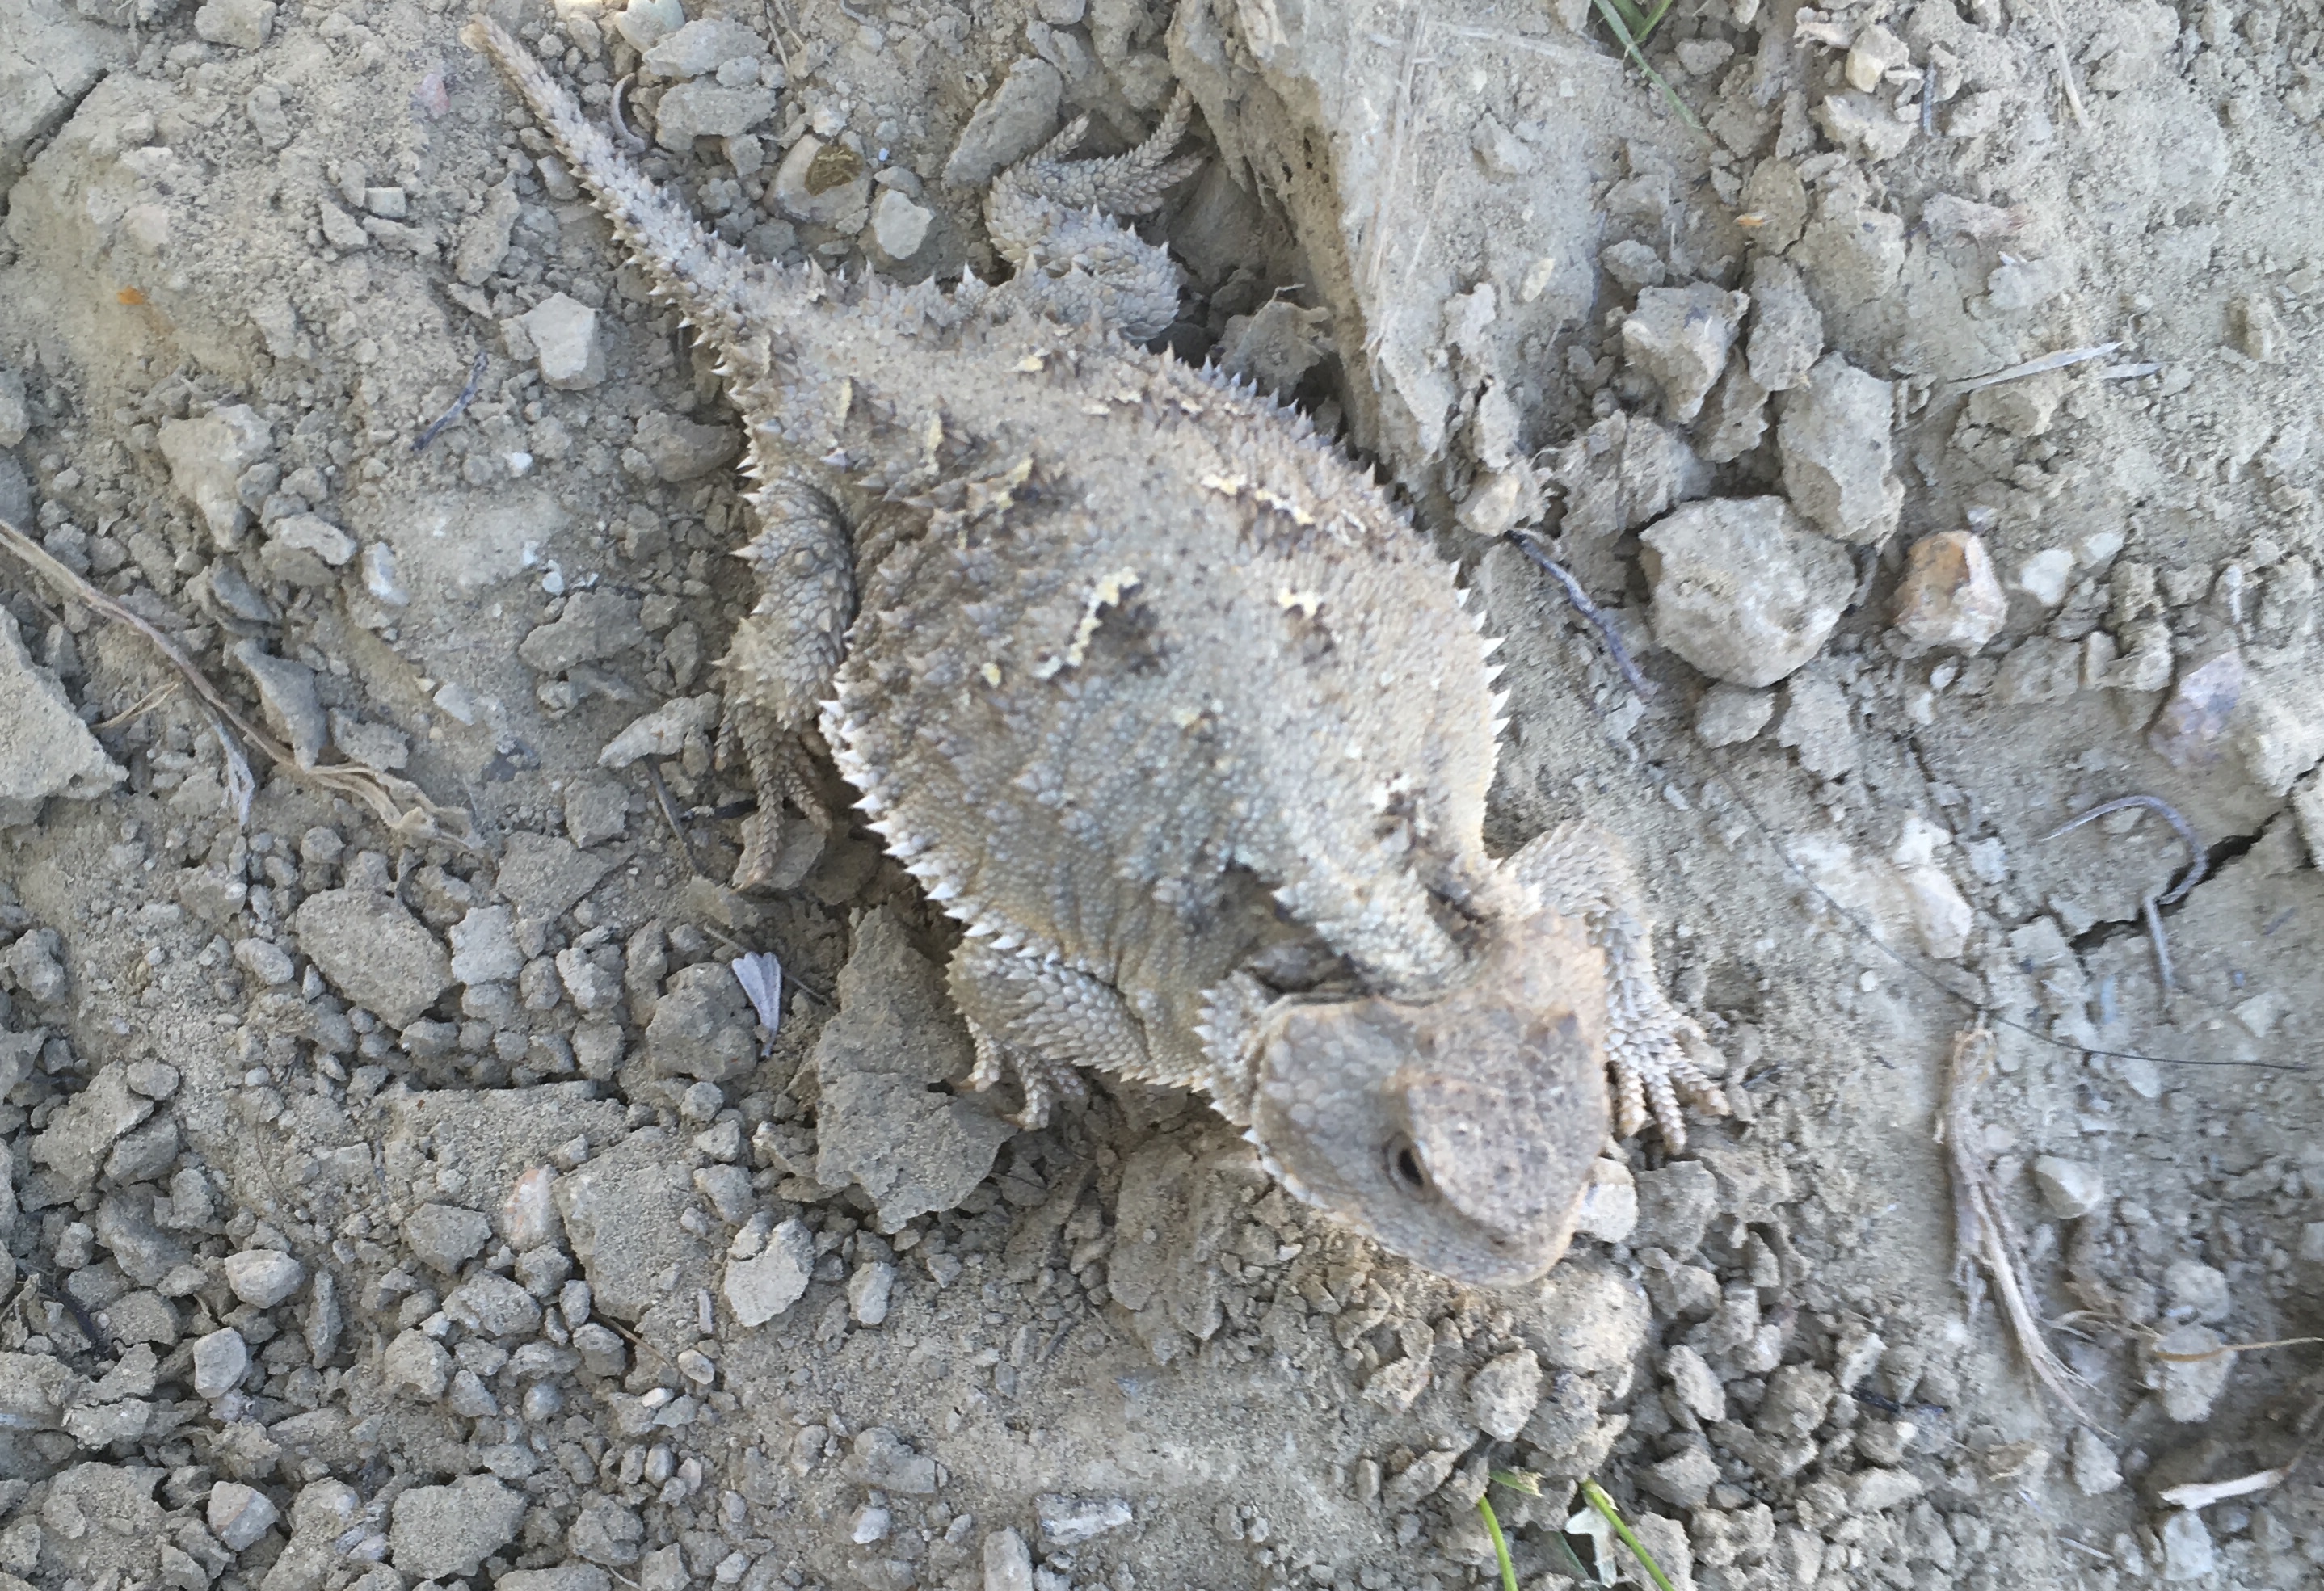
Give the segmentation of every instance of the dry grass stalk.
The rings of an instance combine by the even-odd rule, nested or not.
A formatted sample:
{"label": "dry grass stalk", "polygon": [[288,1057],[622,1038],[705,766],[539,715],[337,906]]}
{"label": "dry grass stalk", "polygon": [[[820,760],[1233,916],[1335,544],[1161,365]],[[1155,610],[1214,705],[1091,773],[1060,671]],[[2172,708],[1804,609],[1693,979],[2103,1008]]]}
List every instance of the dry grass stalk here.
{"label": "dry grass stalk", "polygon": [[1971,1107],[1975,1090],[1989,1071],[1995,1047],[1991,1032],[1981,1024],[1956,1035],[1950,1069],[1947,1104],[1936,1136],[1947,1149],[1953,1195],[1956,1235],[1955,1282],[1969,1296],[1971,1324],[1984,1292],[1978,1270],[1989,1277],[2019,1350],[2040,1385],[2056,1398],[2077,1422],[2098,1427],[2074,1395],[2089,1384],[2061,1360],[2047,1343],[2029,1298],[2021,1239],[2001,1202],[1999,1187],[1980,1145],[1980,1132]]}
{"label": "dry grass stalk", "polygon": [[[202,701],[215,719],[295,778],[365,805],[393,832],[410,839],[436,838],[461,843],[445,824],[455,817],[465,831],[466,814],[437,805],[411,782],[358,764],[302,767],[290,749],[244,717],[206,673],[160,630],[60,562],[14,524],[0,519],[0,544],[67,597],[112,621],[126,625],[145,638]],[[247,765],[231,739],[221,731],[220,739],[227,752],[230,787],[248,783]],[[229,801],[240,821],[246,821],[249,796],[229,788]]]}

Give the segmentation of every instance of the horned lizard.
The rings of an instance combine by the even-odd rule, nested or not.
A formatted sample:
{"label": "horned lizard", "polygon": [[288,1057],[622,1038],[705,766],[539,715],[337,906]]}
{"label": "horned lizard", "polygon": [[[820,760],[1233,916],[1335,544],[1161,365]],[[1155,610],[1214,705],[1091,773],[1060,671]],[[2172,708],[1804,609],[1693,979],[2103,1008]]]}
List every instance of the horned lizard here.
{"label": "horned lizard", "polygon": [[[1670,1145],[1683,1144],[1679,1097],[1722,1112],[1721,1094],[1689,1058],[1701,1032],[1665,1001],[1618,851],[1600,830],[1567,824],[1497,861],[1480,835],[1500,722],[1490,640],[1448,565],[1360,469],[1271,398],[1140,345],[1174,318],[1177,281],[1167,254],[1112,217],[1148,212],[1197,162],[1176,154],[1191,111],[1183,92],[1147,143],[1114,159],[1070,161],[1080,123],[995,182],[985,216],[1015,275],[997,287],[967,274],[952,291],[750,262],[640,175],[518,41],[482,20],[466,36],[499,62],[654,284],[711,345],[747,428],[760,597],[724,659],[732,724],[760,780],[764,821],[784,796],[816,812],[804,750],[817,731],[873,831],[964,931],[947,978],[976,1044],[975,1084],[1019,1080],[1027,1126],[1084,1086],[1077,1068],[1203,1090],[1291,1191],[1416,1263],[1468,1283],[1509,1283],[1545,1272],[1564,1249],[1611,1116],[1625,1135],[1654,1117]],[[764,862],[764,830],[747,838],[742,880]]]}

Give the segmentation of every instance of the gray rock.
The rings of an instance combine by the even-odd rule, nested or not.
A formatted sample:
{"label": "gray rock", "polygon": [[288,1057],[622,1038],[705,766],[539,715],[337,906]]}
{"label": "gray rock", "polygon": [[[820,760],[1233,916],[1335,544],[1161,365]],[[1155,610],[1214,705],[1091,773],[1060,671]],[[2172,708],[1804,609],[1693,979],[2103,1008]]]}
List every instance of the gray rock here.
{"label": "gray rock", "polygon": [[456,1274],[461,1265],[480,1252],[492,1235],[492,1223],[484,1214],[472,1209],[442,1203],[431,1203],[420,1207],[403,1222],[402,1234],[408,1246],[420,1261],[444,1274]]}
{"label": "gray rock", "polygon": [[45,1128],[29,1142],[31,1161],[49,1167],[62,1191],[73,1199],[90,1190],[115,1140],[144,1122],[154,1109],[153,1102],[131,1091],[126,1069],[117,1063],[104,1066],[88,1085],[55,1111]]}
{"label": "gray rock", "polygon": [[1739,685],[1759,688],[1784,678],[1813,657],[1834,628],[1855,588],[1854,567],[1843,549],[1809,532],[1782,498],[1714,499],[1682,505],[1643,532],[1644,563],[1653,593],[1652,622],[1656,640],[1707,675]]}
{"label": "gray rock", "polygon": [[1134,1516],[1130,1503],[1121,1498],[1095,1498],[1043,1493],[1035,1499],[1042,1536],[1053,1548],[1069,1548],[1130,1524]]}
{"label": "gray rock", "polygon": [[278,10],[273,0],[210,0],[194,14],[195,35],[207,42],[245,51],[257,51],[266,42]]}
{"label": "gray rock", "polygon": [[1652,377],[1663,390],[1667,418],[1682,424],[1693,420],[1723,370],[1741,318],[1751,302],[1746,295],[1700,282],[1683,288],[1646,288],[1638,291],[1636,308],[1623,322],[1621,331],[1628,361]]}
{"label": "gray rock", "polygon": [[[337,1541],[364,1515],[364,1499],[350,1484],[327,1477],[309,1482],[300,1490],[290,1508],[291,1539],[260,1584],[261,1591],[321,1591],[331,1570],[344,1561]],[[383,1591],[383,1587],[359,1580],[365,1591]]]}
{"label": "gray rock", "polygon": [[987,1532],[982,1543],[982,1591],[1035,1591],[1035,1582],[1029,1549],[1020,1534],[1013,1528]]}
{"label": "gray rock", "polygon": [[557,1174],[548,1166],[535,1164],[515,1179],[499,1210],[498,1228],[505,1241],[521,1255],[557,1241],[562,1236],[561,1219],[556,1203]]}
{"label": "gray rock", "polygon": [[166,1173],[178,1154],[181,1143],[175,1121],[166,1117],[124,1136],[114,1146],[105,1163],[105,1174],[119,1186],[157,1179]]}
{"label": "gray rock", "polygon": [[1708,745],[1716,747],[1744,742],[1755,737],[1766,725],[1773,713],[1774,693],[1765,690],[1751,690],[1722,682],[1713,685],[1698,705],[1694,726],[1696,734]]}
{"label": "gray rock", "polygon": [[459,281],[472,287],[481,287],[492,278],[509,250],[513,225],[522,214],[522,205],[511,179],[493,187],[486,194],[483,209],[464,226],[453,257],[454,271]]}
{"label": "gray rock", "polygon": [[642,64],[646,70],[666,78],[682,79],[713,74],[729,61],[760,60],[767,55],[767,47],[761,36],[743,24],[715,19],[706,18],[689,22],[643,52]]}
{"label": "gray rock", "polygon": [[520,831],[508,835],[496,880],[500,892],[517,906],[520,934],[529,927],[549,928],[591,891],[613,865],[609,859],[585,855],[565,838]]}
{"label": "gray rock", "polygon": [[2162,1577],[2166,1583],[2202,1579],[2213,1574],[2218,1567],[2217,1550],[2200,1513],[2188,1508],[2171,1513],[2159,1531],[2163,1553]]}
{"label": "gray rock", "polygon": [[597,775],[570,778],[564,793],[564,808],[567,837],[581,850],[620,837],[626,828],[629,791],[620,782]]}
{"label": "gray rock", "polygon": [[1064,93],[1064,78],[1056,67],[1036,57],[1025,56],[1012,64],[1000,87],[972,115],[945,167],[942,179],[947,188],[982,189],[1007,166],[1032,152],[1049,136],[1056,125]]}
{"label": "gray rock", "polygon": [[618,1569],[638,1563],[645,1526],[635,1512],[608,1498],[585,1505],[567,1531],[567,1548],[586,1559]]}
{"label": "gray rock", "polygon": [[934,220],[934,212],[917,204],[897,189],[884,189],[872,205],[872,224],[873,241],[880,254],[890,262],[903,262],[917,254],[925,243]]}
{"label": "gray rock", "polygon": [[328,713],[333,744],[348,760],[389,772],[405,768],[409,760],[409,738],[392,727],[365,721],[336,709]]}
{"label": "gray rock", "polygon": [[480,1271],[455,1289],[443,1301],[444,1312],[454,1320],[484,1336],[496,1338],[528,1335],[539,1329],[542,1317],[540,1304],[517,1283],[494,1272]]}
{"label": "gray rock", "polygon": [[752,1329],[787,1311],[804,1293],[812,1277],[815,1258],[812,1235],[795,1218],[778,1226],[757,1257],[727,1263],[721,1289],[739,1324]]}
{"label": "gray rock", "polygon": [[857,231],[868,221],[871,181],[869,170],[862,157],[843,144],[827,143],[811,134],[800,138],[786,153],[776,172],[770,191],[784,213],[793,220],[850,233]]}
{"label": "gray rock", "polygon": [[[695,1184],[719,1219],[729,1225],[739,1226],[750,1219],[756,1207],[751,1184],[751,1173],[742,1165],[725,1163],[705,1167],[694,1173]],[[739,1131],[733,1135],[739,1142]]]}
{"label": "gray rock", "polygon": [[[97,80],[115,63],[125,65],[138,48],[128,34],[88,21],[59,0],[11,5],[6,27],[0,29],[0,198],[5,198],[23,170],[29,143],[61,124],[81,104]],[[0,444],[0,452],[16,444]]]}
{"label": "gray rock", "polygon": [[758,1062],[757,1016],[732,970],[719,962],[702,962],[678,971],[657,1003],[647,1030],[648,1060],[658,1076],[684,1076],[718,1083],[744,1073]]}
{"label": "gray rock", "polygon": [[2227,1276],[2218,1269],[2190,1259],[2173,1260],[2164,1273],[2164,1284],[2173,1309],[2186,1311],[2200,1322],[2216,1323],[2224,1320],[2232,1310]]}
{"label": "gray rock", "polygon": [[279,1250],[255,1249],[227,1255],[222,1266],[229,1288],[241,1301],[260,1309],[271,1309],[290,1297],[306,1279],[303,1268],[296,1257]]}
{"label": "gray rock", "polygon": [[2070,1469],[2075,1486],[2085,1495],[2100,1495],[2121,1487],[2124,1478],[2116,1455],[2101,1438],[2087,1426],[2078,1426],[2070,1439]]}
{"label": "gray rock", "polygon": [[557,621],[533,629],[518,648],[519,657],[534,670],[549,676],[560,676],[579,664],[608,658],[641,644],[645,638],[637,599],[610,592],[581,591],[568,597],[563,612]]}
{"label": "gray rock", "polygon": [[401,1493],[393,1504],[390,1533],[391,1562],[399,1572],[416,1581],[475,1575],[484,1559],[513,1540],[528,1505],[524,1493],[511,1490],[492,1476],[470,1475],[449,1485],[419,1487]]}
{"label": "gray rock", "polygon": [[[596,1313],[632,1322],[666,1297],[682,1297],[687,1320],[694,1314],[690,1289],[707,1281],[708,1255],[704,1245],[678,1224],[696,1196],[686,1167],[661,1160],[651,1144],[639,1144],[634,1154],[627,1145],[559,1176],[554,1191],[568,1240],[588,1279]],[[675,1295],[667,1279],[674,1267],[681,1278]]]}
{"label": "gray rock", "polygon": [[772,88],[723,87],[714,83],[691,81],[676,84],[664,93],[656,111],[656,141],[665,149],[680,153],[689,152],[696,137],[738,137],[765,120],[774,110],[778,97]]}
{"label": "gray rock", "polygon": [[92,799],[106,793],[127,777],[126,769],[112,761],[76,712],[57,676],[34,663],[24,647],[14,615],[0,608],[0,830],[35,821],[48,798]]}
{"label": "gray rock", "polygon": [[297,976],[295,961],[288,953],[269,941],[254,937],[248,937],[235,942],[232,951],[235,964],[263,986],[275,989],[289,983]]}
{"label": "gray rock", "polygon": [[558,291],[517,319],[533,346],[542,381],[550,388],[562,391],[584,390],[596,386],[604,379],[604,358],[597,336],[597,312]]}
{"label": "gray rock", "polygon": [[313,514],[293,514],[273,521],[265,528],[269,547],[281,547],[308,554],[334,570],[352,562],[359,549],[357,542],[343,529]]}
{"label": "gray rock", "polygon": [[237,1330],[228,1328],[214,1331],[195,1340],[192,1348],[192,1384],[197,1395],[212,1401],[236,1388],[248,1370],[251,1359],[248,1345]]}
{"label": "gray rock", "polygon": [[301,949],[332,986],[352,1003],[373,1012],[387,1025],[400,1029],[416,1021],[453,982],[448,957],[442,943],[390,897],[361,889],[342,889],[312,895],[299,908],[295,919]]}
{"label": "gray rock", "polygon": [[592,1564],[569,1562],[550,1568],[510,1571],[494,1582],[494,1591],[612,1591],[613,1582],[606,1569]]}
{"label": "gray rock", "polygon": [[2031,1170],[2049,1209],[2060,1219],[2071,1219],[2089,1215],[2104,1205],[2107,1196],[2102,1174],[2095,1165],[2044,1154],[2034,1162]]}
{"label": "gray rock", "polygon": [[1526,1309],[1521,1332],[1548,1365],[1556,1369],[1590,1373],[1628,1366],[1644,1344],[1648,1311],[1646,1298],[1636,1285],[1602,1263],[1569,1258],[1543,1283],[1537,1297]]}
{"label": "gray rock", "polygon": [[694,480],[724,470],[742,453],[742,436],[731,427],[698,424],[656,409],[639,418],[632,443],[650,462],[658,479],[674,483]]}
{"label": "gray rock", "polygon": [[876,1328],[883,1324],[889,1313],[896,1272],[893,1264],[883,1259],[860,1264],[848,1279],[846,1293],[851,1319],[860,1327]]}
{"label": "gray rock", "polygon": [[12,449],[21,444],[31,430],[31,419],[22,375],[10,369],[0,366],[0,451]]}
{"label": "gray rock", "polygon": [[1909,552],[1907,570],[1895,598],[1895,626],[1908,639],[1921,647],[1947,648],[1974,654],[1998,633],[2007,616],[2007,601],[1982,538],[1971,532],[1949,530],[1915,540]]}
{"label": "gray rock", "polygon": [[1835,778],[1854,771],[1858,763],[1858,750],[1848,695],[1835,680],[1818,669],[1809,669],[1794,675],[1785,685],[1784,714],[1775,732],[1778,744],[1797,750],[1802,768],[1822,777]]}
{"label": "gray rock", "polygon": [[981,1099],[932,1091],[932,1086],[965,1075],[973,1061],[968,1035],[944,992],[941,972],[909,945],[900,923],[883,908],[866,915],[838,982],[839,1012],[825,1024],[815,1052],[820,1094],[816,1180],[827,1186],[860,1185],[877,1206],[879,1228],[891,1232],[916,1214],[952,1208],[989,1173],[1000,1145],[1015,1130]]}
{"label": "gray rock", "polygon": [[2148,745],[2175,768],[2183,770],[2213,767],[2222,756],[2222,740],[2246,689],[2246,669],[2240,653],[2232,648],[2186,667],[2147,734]]}
{"label": "gray rock", "polygon": [[1683,1405],[1707,1425],[1726,1420],[1728,1408],[1724,1387],[1698,1350],[1682,1343],[1670,1348],[1665,1356],[1664,1372]]}
{"label": "gray rock", "polygon": [[1542,1394],[1543,1373],[1539,1359],[1530,1349],[1519,1348],[1499,1355],[1482,1366],[1471,1377],[1468,1389],[1471,1417],[1479,1428],[1499,1441],[1513,1440],[1531,1415]]}
{"label": "gray rock", "polygon": [[206,1518],[211,1533],[231,1552],[239,1553],[256,1542],[280,1519],[280,1511],[265,1494],[242,1483],[220,1480],[213,1485],[207,1501]]}
{"label": "gray rock", "polygon": [[1748,368],[1753,380],[1767,392],[1784,391],[1803,382],[1824,348],[1822,322],[1797,268],[1783,259],[1755,253],[1748,285],[1752,308],[1747,352]]}
{"label": "gray rock", "polygon": [[1812,526],[1838,540],[1878,544],[1896,529],[1904,497],[1904,485],[1891,470],[1892,385],[1850,365],[1836,353],[1819,359],[1803,382],[1783,397],[1776,432],[1784,489],[1797,510]]}
{"label": "gray rock", "polygon": [[272,449],[272,436],[268,423],[246,405],[224,406],[199,418],[163,421],[157,429],[157,445],[170,468],[172,484],[201,514],[218,548],[230,550],[239,546],[249,512],[240,499],[238,484],[242,473]]}
{"label": "gray rock", "polygon": [[521,970],[526,961],[515,940],[512,906],[473,906],[448,932],[451,952],[448,964],[453,978],[466,987],[512,981]]}
{"label": "gray rock", "polygon": [[382,1382],[391,1394],[400,1393],[424,1402],[434,1402],[445,1394],[452,1372],[451,1356],[440,1342],[414,1329],[398,1333],[383,1353],[380,1370]]}
{"label": "gray rock", "polygon": [[1697,1439],[1675,1455],[1637,1472],[1641,1488],[1683,1509],[1697,1509],[1707,1500],[1711,1486],[1720,1478],[1718,1463]]}
{"label": "gray rock", "polygon": [[311,768],[328,740],[328,722],[318,695],[313,671],[300,662],[271,655],[254,637],[237,641],[228,654],[250,676],[257,690],[264,723],[290,747],[300,767]]}

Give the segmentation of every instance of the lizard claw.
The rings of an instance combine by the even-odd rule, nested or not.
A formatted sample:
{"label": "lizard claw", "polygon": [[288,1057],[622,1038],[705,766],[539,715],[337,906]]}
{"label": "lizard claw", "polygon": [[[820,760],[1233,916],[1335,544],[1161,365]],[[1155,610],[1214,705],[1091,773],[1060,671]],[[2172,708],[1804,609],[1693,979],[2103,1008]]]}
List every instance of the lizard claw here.
{"label": "lizard claw", "polygon": [[1060,1097],[1077,1099],[1087,1097],[1087,1084],[1078,1069],[1068,1065],[1047,1063],[1017,1052],[1008,1051],[982,1032],[973,1031],[975,1062],[968,1080],[970,1088],[980,1092],[991,1089],[1013,1072],[1024,1091],[1025,1102],[1019,1111],[1002,1117],[1023,1130],[1038,1131],[1046,1127],[1053,1103]]}
{"label": "lizard claw", "polygon": [[1669,1006],[1655,990],[1650,999],[1634,999],[1621,1015],[1627,1018],[1609,1037],[1606,1052],[1615,1084],[1616,1134],[1626,1138],[1641,1131],[1650,1117],[1669,1152],[1683,1151],[1687,1141],[1681,1101],[1715,1117],[1729,1115],[1730,1108],[1721,1089],[1693,1058],[1699,1053],[1715,1053],[1697,1023]]}
{"label": "lizard claw", "polygon": [[730,706],[721,725],[715,765],[723,769],[732,766],[738,751],[751,777],[756,800],[755,809],[743,819],[742,855],[733,878],[733,887],[742,892],[762,887],[772,878],[780,851],[780,814],[785,800],[825,831],[834,826],[833,814],[816,788],[815,771],[807,750],[798,737],[781,731],[768,714],[741,706]]}

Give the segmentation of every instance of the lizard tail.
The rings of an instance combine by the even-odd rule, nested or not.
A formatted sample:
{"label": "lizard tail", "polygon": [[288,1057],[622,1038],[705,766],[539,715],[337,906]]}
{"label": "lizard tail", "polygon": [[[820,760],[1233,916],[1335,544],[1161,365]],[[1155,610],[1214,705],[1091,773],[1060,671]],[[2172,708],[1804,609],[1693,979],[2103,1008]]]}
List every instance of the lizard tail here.
{"label": "lizard tail", "polygon": [[520,41],[492,20],[477,17],[463,32],[464,41],[494,60],[570,164],[624,244],[651,275],[657,293],[678,303],[689,321],[726,354],[736,346],[751,288],[752,262],[743,252],[710,234],[643,176]]}

